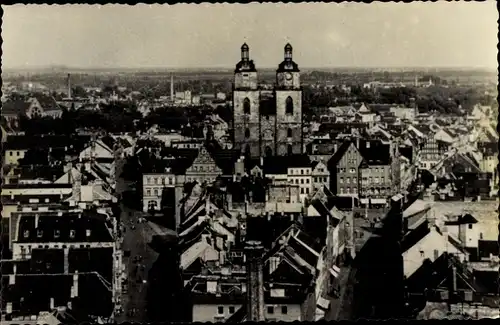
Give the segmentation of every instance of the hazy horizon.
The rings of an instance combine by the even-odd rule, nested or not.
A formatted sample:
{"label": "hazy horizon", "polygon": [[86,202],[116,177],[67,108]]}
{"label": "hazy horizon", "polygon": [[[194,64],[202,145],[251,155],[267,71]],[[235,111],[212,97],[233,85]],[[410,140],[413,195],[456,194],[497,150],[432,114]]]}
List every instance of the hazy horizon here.
{"label": "hazy horizon", "polygon": [[245,41],[250,47],[250,55],[258,69],[273,69],[282,61],[284,44],[289,41],[294,48],[294,59],[302,69],[400,69],[414,70],[438,69],[497,70],[497,23],[498,15],[494,1],[485,2],[387,3],[346,3],[258,4],[146,5],[127,6],[123,5],[24,5],[2,6],[4,10],[2,32],[3,66],[5,70],[56,69],[61,68],[81,70],[139,70],[232,69],[240,57],[240,46]]}

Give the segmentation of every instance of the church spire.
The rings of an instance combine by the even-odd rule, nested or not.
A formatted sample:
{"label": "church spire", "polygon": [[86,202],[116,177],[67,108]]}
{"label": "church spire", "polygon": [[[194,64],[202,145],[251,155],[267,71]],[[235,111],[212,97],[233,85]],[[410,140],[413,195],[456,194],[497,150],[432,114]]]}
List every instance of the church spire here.
{"label": "church spire", "polygon": [[249,59],[249,47],[245,42],[241,47],[241,57],[242,61],[248,61]]}
{"label": "church spire", "polygon": [[285,46],[284,51],[284,55],[285,61],[291,61],[292,59],[292,46],[288,42]]}

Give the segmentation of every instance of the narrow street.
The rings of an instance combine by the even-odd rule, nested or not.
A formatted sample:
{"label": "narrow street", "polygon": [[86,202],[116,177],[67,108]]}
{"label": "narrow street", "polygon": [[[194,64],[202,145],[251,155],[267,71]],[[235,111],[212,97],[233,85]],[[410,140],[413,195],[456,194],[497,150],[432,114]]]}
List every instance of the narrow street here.
{"label": "narrow street", "polygon": [[[146,321],[146,298],[148,282],[148,273],[152,265],[159,255],[152,249],[148,245],[154,233],[154,232],[147,222],[139,223],[139,218],[145,214],[141,211],[137,211],[127,207],[122,200],[120,203],[121,213],[121,220],[124,230],[124,234],[122,250],[127,253],[123,259],[127,276],[126,284],[122,287],[124,288],[122,299],[123,312],[115,318],[118,322],[129,321],[134,321],[141,322]],[[116,187],[117,193],[121,194],[129,189],[129,184],[120,177],[123,166],[123,159],[116,167],[118,177]]]}

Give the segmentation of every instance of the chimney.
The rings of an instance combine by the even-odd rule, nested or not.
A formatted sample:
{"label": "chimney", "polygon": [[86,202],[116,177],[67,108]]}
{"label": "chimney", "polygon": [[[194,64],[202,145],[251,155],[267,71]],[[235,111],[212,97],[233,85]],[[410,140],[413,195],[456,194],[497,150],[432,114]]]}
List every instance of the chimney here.
{"label": "chimney", "polygon": [[174,101],[174,81],[173,74],[171,74],[170,89],[170,97],[171,101]]}
{"label": "chimney", "polygon": [[78,296],[78,283],[79,278],[78,271],[75,271],[75,274],[73,274],[73,284],[71,288],[71,298],[79,297]]}
{"label": "chimney", "polygon": [[39,216],[37,213],[35,216],[35,228],[38,228],[39,220]]}
{"label": "chimney", "polygon": [[70,99],[72,98],[71,83],[71,76],[69,73],[67,76],[67,80],[68,94],[68,98]]}
{"label": "chimney", "polygon": [[253,322],[264,321],[264,299],[263,276],[263,269],[262,258],[264,249],[260,241],[250,241],[246,243],[245,250],[246,263],[247,281],[247,320]]}
{"label": "chimney", "polygon": [[260,166],[261,168],[264,164],[264,158],[262,155],[260,158]]}
{"label": "chimney", "polygon": [[175,195],[174,193],[175,199],[175,229],[176,231],[181,221],[181,217],[183,206],[183,205],[181,201],[183,197],[183,188],[182,184],[179,183],[181,182],[176,182],[175,185]]}
{"label": "chimney", "polygon": [[456,292],[457,290],[457,275],[456,268],[454,265],[452,268],[452,292]]}
{"label": "chimney", "polygon": [[50,300],[50,304],[49,309],[51,312],[54,308],[55,310],[55,305],[54,298],[51,297]]}
{"label": "chimney", "polygon": [[233,209],[232,200],[232,193],[228,192],[226,192],[227,209],[230,211]]}

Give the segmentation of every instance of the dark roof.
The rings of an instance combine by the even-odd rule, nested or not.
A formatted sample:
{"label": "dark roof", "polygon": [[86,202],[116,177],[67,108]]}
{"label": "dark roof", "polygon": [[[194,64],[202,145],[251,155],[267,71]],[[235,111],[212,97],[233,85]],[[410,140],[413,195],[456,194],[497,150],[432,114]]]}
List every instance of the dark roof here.
{"label": "dark roof", "polygon": [[22,100],[9,100],[9,101],[2,103],[1,108],[2,108],[1,112],[3,116],[8,115],[14,115],[25,114],[30,105],[30,103],[26,101]]}
{"label": "dark roof", "polygon": [[403,156],[407,158],[410,162],[411,163],[412,163],[413,155],[413,148],[410,146],[399,146],[399,153]]}
{"label": "dark roof", "polygon": [[116,142],[114,138],[108,135],[105,136],[99,139],[100,141],[101,139],[102,143],[106,145],[109,149],[113,150],[114,146]]}
{"label": "dark roof", "polygon": [[489,258],[491,254],[495,256],[499,256],[499,246],[498,241],[479,240],[478,243],[479,258]]}
{"label": "dark roof", "polygon": [[326,208],[330,210],[334,207],[335,207],[339,210],[344,211],[352,211],[353,207],[359,207],[359,202],[358,198],[354,197],[340,196],[329,196],[327,199]]}
{"label": "dark roof", "polygon": [[335,167],[342,158],[349,148],[352,142],[351,140],[348,140],[343,142],[328,162],[329,167]]}
{"label": "dark roof", "polygon": [[19,274],[15,276],[15,284],[9,285],[9,276],[2,276],[2,310],[5,310],[7,302],[11,302],[14,313],[17,316],[38,314],[49,309],[51,298],[54,298],[54,306],[67,306],[68,302],[73,301],[73,309],[81,311],[91,315],[109,317],[113,309],[112,298],[111,293],[96,273],[78,275],[78,298],[71,298],[71,289],[73,285],[73,274],[35,274],[23,275]]}
{"label": "dark roof", "polygon": [[311,252],[308,248],[301,244],[296,238],[292,236],[289,240],[287,246],[293,249],[293,251],[297,254],[305,261],[310,265],[315,268],[317,264],[318,258],[315,254]]}
{"label": "dark roof", "polygon": [[402,239],[401,244],[401,249],[402,253],[407,251],[409,249],[415,245],[429,234],[431,230],[430,229],[429,224],[427,220],[423,222],[414,229],[407,233],[405,235]]}
{"label": "dark roof", "polygon": [[236,64],[235,73],[240,72],[256,72],[255,64],[254,64],[253,60],[249,60],[247,61],[241,60]]}
{"label": "dark roof", "polygon": [[35,97],[44,110],[51,110],[60,109],[54,97],[40,93],[37,93],[33,95],[34,99]]}
{"label": "dark roof", "polygon": [[[92,213],[85,213],[81,215],[67,214],[60,217],[56,215],[42,215],[38,216],[38,226],[36,222],[37,217],[32,215],[24,215],[19,219],[18,238],[18,242],[24,243],[35,242],[51,242],[55,240],[62,242],[111,242],[114,240],[110,231],[109,227],[106,223],[104,215]],[[90,230],[90,234],[87,237],[87,230]],[[74,230],[74,236],[70,235]]]}
{"label": "dark roof", "polygon": [[[374,141],[370,140],[360,140],[360,145],[358,149],[364,160],[364,163],[367,163],[369,165],[389,165],[391,162],[390,145],[384,144],[377,140]],[[367,147],[368,142],[371,144]]]}
{"label": "dark roof", "polygon": [[264,158],[264,174],[287,174],[287,168],[311,167],[311,161],[308,155],[294,155],[290,156],[273,156]]}
{"label": "dark roof", "polygon": [[286,60],[284,61],[282,61],[278,66],[277,72],[282,72],[286,71],[295,72],[300,72],[299,67],[298,69],[298,64],[291,60],[290,61]]}
{"label": "dark roof", "polygon": [[393,107],[397,106],[396,105],[390,104],[369,104],[368,107],[372,112],[383,113],[390,112],[390,108]]}
{"label": "dark roof", "polygon": [[25,150],[31,148],[58,148],[67,149],[68,152],[80,152],[91,138],[89,136],[73,135],[69,136],[55,135],[9,135],[5,144],[5,150]]}
{"label": "dark roof", "polygon": [[[325,236],[321,237],[317,236],[312,236],[304,231],[299,231],[296,237],[301,241],[314,250],[318,253],[320,253],[323,248],[324,244],[324,238],[326,238],[326,222],[324,222],[324,230]],[[311,219],[320,219],[318,218],[312,217]],[[308,226],[304,225],[304,229]],[[310,218],[305,218],[305,220],[309,219]]]}
{"label": "dark roof", "polygon": [[451,225],[470,224],[474,224],[478,222],[476,218],[475,218],[470,214],[466,214],[458,216],[456,220],[449,220],[445,221],[445,225]]}
{"label": "dark roof", "polygon": [[55,181],[64,174],[64,165],[48,166],[38,165],[34,166],[33,164],[28,166],[20,166],[18,169],[19,175],[18,173],[20,179],[33,180],[37,179],[41,179],[49,181]]}

